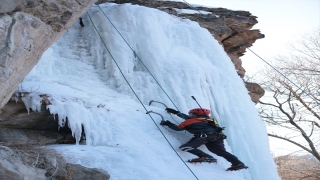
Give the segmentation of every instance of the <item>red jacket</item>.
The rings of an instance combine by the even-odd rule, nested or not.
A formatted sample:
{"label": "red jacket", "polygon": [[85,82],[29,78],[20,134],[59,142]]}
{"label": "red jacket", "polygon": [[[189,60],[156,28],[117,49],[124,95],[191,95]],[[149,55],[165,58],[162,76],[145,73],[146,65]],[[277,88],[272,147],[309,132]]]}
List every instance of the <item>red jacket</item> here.
{"label": "red jacket", "polygon": [[[200,117],[196,118],[192,118],[185,114],[181,113],[180,113],[176,115],[178,116],[185,119],[185,121],[178,125],[178,126],[170,122],[170,124],[167,124],[168,127],[174,130],[179,131],[186,130],[190,133],[192,134],[208,132],[217,132],[217,128],[214,125],[210,124],[208,120],[213,120],[214,122],[215,120],[211,118],[206,118]],[[207,120],[205,119],[209,119]]]}

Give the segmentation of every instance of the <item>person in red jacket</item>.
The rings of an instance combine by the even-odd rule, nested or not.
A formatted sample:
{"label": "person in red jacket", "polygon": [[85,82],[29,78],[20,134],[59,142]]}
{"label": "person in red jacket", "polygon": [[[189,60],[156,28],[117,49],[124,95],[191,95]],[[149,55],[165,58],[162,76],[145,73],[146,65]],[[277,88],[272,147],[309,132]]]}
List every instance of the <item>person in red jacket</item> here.
{"label": "person in red jacket", "polygon": [[216,163],[217,161],[214,157],[198,149],[196,149],[202,145],[205,145],[209,151],[215,154],[224,158],[232,164],[227,170],[238,170],[247,168],[237,157],[226,151],[223,141],[226,137],[222,132],[223,128],[220,127],[215,119],[209,117],[210,111],[209,109],[200,108],[196,108],[189,111],[188,115],[181,113],[179,111],[169,108],[164,109],[169,113],[174,114],[186,120],[178,125],[176,125],[167,120],[165,121],[161,121],[160,125],[168,126],[170,128],[174,130],[179,131],[185,130],[194,135],[188,142],[180,146],[179,149],[183,151],[186,151],[199,157],[187,161],[193,163],[201,162]]}

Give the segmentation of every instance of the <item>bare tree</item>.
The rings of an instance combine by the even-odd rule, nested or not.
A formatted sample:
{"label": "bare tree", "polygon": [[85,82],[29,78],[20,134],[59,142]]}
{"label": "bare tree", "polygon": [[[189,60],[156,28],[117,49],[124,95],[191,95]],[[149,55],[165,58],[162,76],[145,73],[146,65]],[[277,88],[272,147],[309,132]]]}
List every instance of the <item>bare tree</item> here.
{"label": "bare tree", "polygon": [[282,180],[316,180],[320,179],[320,162],[315,159],[316,158],[305,156],[297,156],[287,155],[285,156],[280,156],[275,158],[275,163],[277,164],[278,168],[278,173]]}
{"label": "bare tree", "polygon": [[296,145],[313,155],[320,162],[319,148],[320,134],[320,30],[318,30],[313,33],[303,37],[303,39],[291,46],[292,52],[290,56],[280,56],[276,59],[274,68],[280,72],[278,72],[269,67],[263,73],[263,78],[256,80],[266,91],[265,97],[261,98],[258,106],[260,111],[260,115],[269,126],[274,126],[281,130],[281,134],[279,131],[270,133],[268,135],[275,138],[281,139]]}

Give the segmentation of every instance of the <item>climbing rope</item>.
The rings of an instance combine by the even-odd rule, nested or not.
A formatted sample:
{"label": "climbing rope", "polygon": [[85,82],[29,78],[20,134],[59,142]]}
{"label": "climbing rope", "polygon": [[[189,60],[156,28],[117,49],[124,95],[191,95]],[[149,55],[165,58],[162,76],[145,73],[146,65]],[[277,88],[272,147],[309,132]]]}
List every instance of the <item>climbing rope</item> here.
{"label": "climbing rope", "polygon": [[166,92],[162,87],[159,82],[158,82],[154,76],[149,70],[140,58],[133,49],[122,35],[115,26],[104,12],[99,5],[96,6],[98,6],[100,10],[108,20],[114,28],[125,42],[132,51],[134,54],[143,65],[150,74],[152,77],[156,82],[165,94],[176,108],[179,111],[178,107],[175,104]]}
{"label": "climbing rope", "polygon": [[214,23],[223,31],[238,42],[238,43],[246,48],[261,60],[264,62],[274,70],[282,76],[291,83],[297,88],[298,88],[297,91],[300,90],[312,99],[318,104],[320,104],[317,100],[308,93],[302,89],[282,73],[277,69],[265,60],[243,43],[237,38],[235,37],[231,34],[226,31],[223,27],[216,23],[212,20],[202,13],[197,9],[186,1],[185,0],[181,0],[183,1],[191,8],[197,11],[206,19]]}
{"label": "climbing rope", "polygon": [[[113,56],[107,46],[101,35],[97,29],[94,23],[93,22],[91,17],[87,11],[87,14],[91,22],[92,23],[95,30],[99,36],[101,40],[102,41],[104,46],[107,50],[112,59],[115,63],[121,74],[125,80],[136,97],[139,101],[140,103],[146,111],[147,113],[148,111],[132,87],[123,73],[121,69]],[[157,127],[163,136],[170,146],[185,165],[194,176],[197,180],[199,180],[197,176],[195,174],[185,162],[182,158],[174,148],[162,131],[158,125],[155,121],[150,114],[148,114],[150,118],[151,118],[153,122]]]}

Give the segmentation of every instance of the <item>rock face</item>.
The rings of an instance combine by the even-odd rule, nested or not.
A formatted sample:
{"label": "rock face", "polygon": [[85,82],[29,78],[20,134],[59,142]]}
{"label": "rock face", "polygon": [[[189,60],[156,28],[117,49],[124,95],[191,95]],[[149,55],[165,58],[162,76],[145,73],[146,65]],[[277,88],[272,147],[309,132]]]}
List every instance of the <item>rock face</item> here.
{"label": "rock face", "polygon": [[[68,1],[62,0],[50,0],[46,1],[38,0],[1,0],[0,17],[0,99],[0,109],[5,105],[24,78],[36,64],[45,50],[49,47],[80,17],[96,0],[72,0]],[[18,12],[10,12],[12,11],[20,11]]]}
{"label": "rock face", "polygon": [[249,94],[251,98],[251,99],[254,103],[258,103],[260,98],[265,94],[264,88],[263,90],[262,87],[256,83],[246,82],[245,84],[247,89],[249,90],[250,88]]}
{"label": "rock face", "polygon": [[12,94],[27,74],[35,65],[43,53],[50,44],[54,34],[50,26],[44,23],[39,19],[31,15],[20,12],[16,12],[11,15],[3,14],[5,15],[0,15],[0,21],[5,22],[0,24],[0,71],[0,107],[7,103]]}

